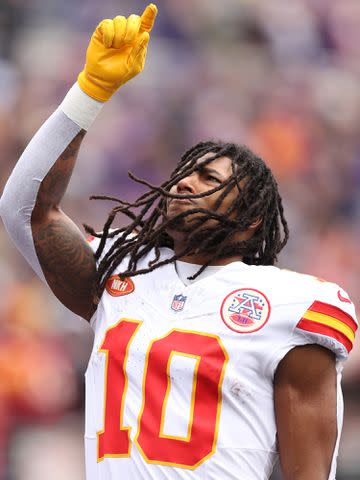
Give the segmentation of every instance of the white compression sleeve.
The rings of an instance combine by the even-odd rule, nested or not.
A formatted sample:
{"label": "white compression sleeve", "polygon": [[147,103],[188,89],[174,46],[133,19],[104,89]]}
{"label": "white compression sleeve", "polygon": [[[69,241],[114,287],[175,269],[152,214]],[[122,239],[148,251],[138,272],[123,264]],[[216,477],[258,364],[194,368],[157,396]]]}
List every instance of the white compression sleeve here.
{"label": "white compression sleeve", "polygon": [[81,127],[68,118],[59,108],[50,117],[37,132],[21,156],[6,184],[0,202],[0,213],[7,231],[16,246],[41,279],[45,281],[36,253],[31,230],[31,216],[36,200],[40,184],[56,161],[69,144],[81,130]]}
{"label": "white compression sleeve", "polygon": [[83,129],[87,130],[93,122],[104,104],[91,98],[83,92],[76,83],[70,90],[60,106],[41,127],[32,139],[17,163],[4,189],[0,202],[0,211],[5,227],[16,246],[41,279],[45,281],[36,253],[31,228],[31,217],[35,204],[40,185],[47,174],[58,158],[79,132]]}

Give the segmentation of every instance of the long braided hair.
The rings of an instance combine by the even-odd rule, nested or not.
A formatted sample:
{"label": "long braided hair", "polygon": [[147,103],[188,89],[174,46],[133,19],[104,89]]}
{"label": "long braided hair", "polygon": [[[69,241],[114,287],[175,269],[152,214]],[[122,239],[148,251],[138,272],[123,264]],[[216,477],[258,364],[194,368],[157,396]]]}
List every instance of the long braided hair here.
{"label": "long braided hair", "polygon": [[[191,253],[205,252],[208,260],[192,278],[196,278],[207,266],[216,260],[239,255],[248,265],[273,265],[289,237],[288,225],[285,219],[282,202],[276,182],[270,170],[263,161],[244,145],[210,141],[197,144],[184,153],[169,179],[160,186],[155,186],[129,172],[129,178],[148,187],[148,191],[132,203],[114,197],[104,196],[93,196],[89,198],[114,201],[117,205],[112,209],[101,233],[96,233],[92,227],[84,225],[86,232],[101,239],[95,255],[96,260],[100,260],[98,266],[98,280],[94,294],[94,302],[98,303],[108,279],[120,263],[127,257],[127,262],[118,276],[124,278],[147,273]],[[231,160],[232,172],[228,179],[212,189],[199,194],[182,194],[170,193],[170,189],[182,179],[199,170],[214,160],[224,156]],[[171,218],[167,216],[167,201],[172,198],[193,199],[207,196],[221,190],[213,211],[200,208],[189,209]],[[161,259],[161,247],[174,248],[174,242],[168,232],[184,224],[184,218],[191,216],[191,227],[186,234],[187,241],[183,250],[165,259]],[[249,240],[231,241],[237,232],[245,231],[260,219],[260,223]],[[224,199],[234,187],[238,189],[238,195],[223,214],[217,211]],[[131,221],[126,227],[110,229],[115,218],[118,213],[126,215]],[[153,248],[156,256],[147,266],[138,269],[138,262]],[[102,256],[107,239],[115,239],[107,252]],[[208,153],[212,154],[200,163],[196,161]],[[135,230],[138,235],[131,235]]]}

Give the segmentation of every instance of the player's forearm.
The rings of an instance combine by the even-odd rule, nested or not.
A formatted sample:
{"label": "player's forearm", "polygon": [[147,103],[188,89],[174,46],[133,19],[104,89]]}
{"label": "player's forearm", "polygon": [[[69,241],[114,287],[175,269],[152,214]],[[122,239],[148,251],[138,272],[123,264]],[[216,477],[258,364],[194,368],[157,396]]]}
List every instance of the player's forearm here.
{"label": "player's forearm", "polygon": [[31,223],[39,223],[47,216],[52,209],[58,208],[65,193],[72,174],[81,144],[86,132],[82,129],[71,141],[55,162],[41,183],[37,196],[35,205],[32,214]]}

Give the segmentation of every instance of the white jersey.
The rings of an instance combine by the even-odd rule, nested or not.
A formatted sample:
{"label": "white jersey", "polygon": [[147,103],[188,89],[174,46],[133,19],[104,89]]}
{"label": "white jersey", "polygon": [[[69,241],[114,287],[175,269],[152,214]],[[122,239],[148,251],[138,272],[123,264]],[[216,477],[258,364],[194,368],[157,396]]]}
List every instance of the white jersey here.
{"label": "white jersey", "polygon": [[[281,359],[295,346],[314,343],[327,347],[336,354],[338,378],[338,432],[341,432],[343,407],[340,385],[342,364],[351,349],[357,327],[354,308],[346,293],[336,285],[308,276],[269,266],[250,266],[238,261],[225,266],[214,273],[187,286],[179,278],[173,263],[161,267],[148,274],[122,280],[114,272],[108,283],[91,323],[95,333],[94,345],[86,374],[86,423],[85,434],[87,479],[166,480],[264,480],[269,478],[278,456],[273,399],[274,374]],[[335,478],[338,438],[329,478]],[[151,251],[137,267],[146,267],[155,254]],[[163,248],[161,259],[169,258],[174,252]]]}

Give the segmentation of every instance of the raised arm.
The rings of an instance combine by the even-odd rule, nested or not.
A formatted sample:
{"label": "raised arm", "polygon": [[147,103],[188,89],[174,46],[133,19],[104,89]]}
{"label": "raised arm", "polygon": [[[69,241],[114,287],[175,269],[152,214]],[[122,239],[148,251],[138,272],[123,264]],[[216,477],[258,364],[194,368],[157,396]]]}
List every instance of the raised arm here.
{"label": "raised arm", "polygon": [[69,92],[60,106],[35,135],[19,160],[5,187],[0,203],[0,212],[9,234],[20,251],[41,278],[46,280],[52,290],[62,303],[75,313],[89,320],[96,308],[92,300],[93,287],[96,280],[96,264],[93,254],[76,225],[59,207],[70,179],[82,139],[103,105],[119,87],[141,72],[144,67],[149,39],[149,33],[153,26],[157,11],[156,5],[150,4],[141,16],[132,15],[127,19],[121,15],[111,20],[104,20],[99,24],[91,38],[87,52],[84,70],[79,74],[78,81]]}
{"label": "raised arm", "polygon": [[284,480],[326,480],[330,479],[331,464],[335,449],[337,434],[337,380],[334,354],[325,348],[315,345],[308,345],[295,348],[288,353],[278,367],[275,378],[275,408],[278,436],[280,459]]}

